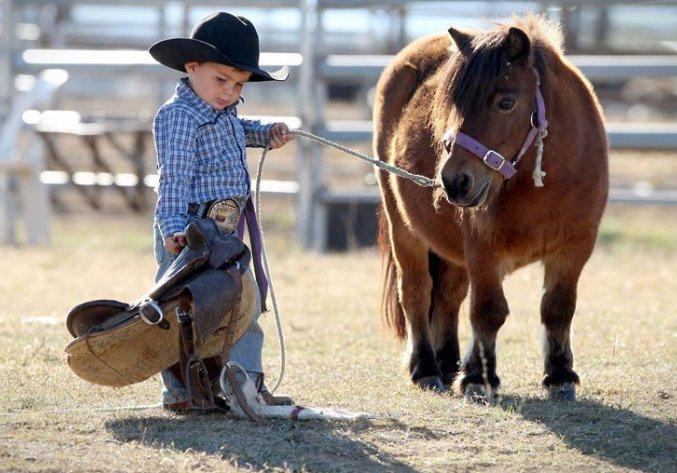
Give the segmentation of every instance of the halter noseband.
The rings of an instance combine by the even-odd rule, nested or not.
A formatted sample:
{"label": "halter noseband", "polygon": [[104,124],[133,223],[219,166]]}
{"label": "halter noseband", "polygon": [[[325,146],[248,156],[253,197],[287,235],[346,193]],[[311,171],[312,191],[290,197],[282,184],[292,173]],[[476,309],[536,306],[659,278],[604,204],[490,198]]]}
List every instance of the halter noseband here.
{"label": "halter noseband", "polygon": [[540,139],[544,138],[547,133],[547,121],[545,115],[545,106],[542,94],[540,88],[540,77],[536,69],[532,67],[536,79],[535,108],[531,118],[531,128],[528,133],[526,138],[516,157],[511,161],[502,156],[499,152],[490,149],[468,135],[460,131],[455,132],[451,128],[446,131],[443,137],[443,141],[449,152],[453,143],[454,143],[464,148],[483,161],[491,169],[498,172],[503,175],[505,179],[509,179],[517,172],[516,166],[531,146],[536,138],[540,134]]}

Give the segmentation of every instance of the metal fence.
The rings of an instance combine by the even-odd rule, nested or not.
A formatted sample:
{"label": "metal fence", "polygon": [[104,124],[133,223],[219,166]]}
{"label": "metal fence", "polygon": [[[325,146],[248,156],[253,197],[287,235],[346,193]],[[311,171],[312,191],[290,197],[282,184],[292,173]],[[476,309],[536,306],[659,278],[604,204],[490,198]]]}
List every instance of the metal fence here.
{"label": "metal fence", "polygon": [[[229,7],[240,6],[269,8],[299,8],[301,21],[298,36],[299,51],[290,53],[263,53],[262,64],[266,66],[288,65],[297,69],[298,99],[298,121],[304,128],[336,141],[357,143],[371,141],[372,126],[370,121],[327,121],[325,115],[329,84],[358,83],[368,86],[375,83],[382,70],[393,57],[386,55],[330,55],[325,43],[326,30],[323,20],[326,10],[348,8],[391,8],[396,19],[393,24],[402,28],[407,6],[416,3],[450,4],[454,2],[442,1],[437,2],[348,0],[250,0],[228,2]],[[119,1],[91,0],[59,0],[48,2],[36,0],[3,0],[3,30],[0,54],[0,99],[7,103],[12,94],[13,80],[16,74],[34,74],[45,68],[63,68],[75,76],[96,70],[97,74],[137,74],[163,81],[173,74],[155,63],[145,51],[133,50],[111,51],[84,51],[74,54],[72,50],[38,49],[22,50],[13,33],[17,11],[28,6],[49,3],[56,5],[87,4],[140,5],[159,8],[158,35],[162,36],[166,26],[164,11],[171,2],[161,0]],[[327,187],[324,181],[323,150],[315,144],[299,141],[300,152],[297,165],[297,181],[284,187],[297,193],[297,222],[301,244],[307,248],[325,249],[327,245],[326,235],[328,206],[348,202],[375,202],[379,197],[374,187],[344,193]],[[677,56],[568,56],[592,82],[623,81],[637,77],[677,77]],[[612,124],[608,125],[609,142],[614,149],[677,150],[677,124]],[[611,201],[634,203],[677,203],[676,191],[633,190],[612,189]],[[533,2],[542,11],[556,3],[566,8],[584,3],[588,6],[603,6],[628,2],[606,0],[588,1],[559,0]],[[182,1],[182,29],[187,35],[191,9],[198,6],[223,7],[222,2],[212,0]],[[403,42],[407,37],[400,31],[396,36]]]}

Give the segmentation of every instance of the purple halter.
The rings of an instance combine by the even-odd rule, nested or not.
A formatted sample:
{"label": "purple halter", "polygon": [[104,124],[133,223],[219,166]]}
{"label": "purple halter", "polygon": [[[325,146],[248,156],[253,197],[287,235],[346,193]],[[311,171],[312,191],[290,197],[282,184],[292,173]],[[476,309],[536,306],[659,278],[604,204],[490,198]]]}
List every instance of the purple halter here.
{"label": "purple halter", "polygon": [[545,132],[547,129],[547,122],[545,114],[545,106],[543,97],[540,88],[540,77],[536,69],[532,67],[534,73],[536,78],[535,109],[535,117],[532,113],[531,127],[523,144],[515,159],[509,161],[496,151],[489,149],[465,133],[448,129],[443,136],[443,141],[449,151],[454,143],[464,148],[480,159],[490,168],[500,173],[507,179],[511,178],[517,171],[515,167],[533,143],[539,132]]}

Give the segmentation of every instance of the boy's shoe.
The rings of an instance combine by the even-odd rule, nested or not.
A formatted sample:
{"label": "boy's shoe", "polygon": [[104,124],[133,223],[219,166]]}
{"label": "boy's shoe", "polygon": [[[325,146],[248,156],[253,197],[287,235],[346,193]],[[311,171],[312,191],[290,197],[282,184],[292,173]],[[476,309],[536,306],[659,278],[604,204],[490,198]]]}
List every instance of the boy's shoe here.
{"label": "boy's shoe", "polygon": [[176,414],[186,414],[190,411],[187,401],[180,401],[182,402],[171,403],[167,403],[163,404],[163,409],[167,410]]}
{"label": "boy's shoe", "polygon": [[259,393],[267,405],[272,406],[287,406],[294,405],[293,399],[287,396],[276,396],[269,392],[264,382],[264,373],[251,373],[250,371],[249,375],[255,375],[255,379],[253,380],[257,388],[258,393]]}
{"label": "boy's shoe", "polygon": [[287,396],[276,396],[266,390],[264,391],[259,391],[259,393],[262,397],[266,404],[270,406],[289,406],[294,405],[293,399]]}
{"label": "boy's shoe", "polygon": [[[266,404],[270,406],[287,406],[294,405],[293,399],[287,396],[276,396],[269,392],[264,382],[264,373],[254,373],[250,372],[249,375],[252,377],[258,392],[261,396]],[[184,415],[191,412],[187,400],[174,403],[166,403],[162,405],[164,409],[177,414]],[[225,400],[216,395],[214,399],[217,409],[224,410],[230,410],[225,401]]]}

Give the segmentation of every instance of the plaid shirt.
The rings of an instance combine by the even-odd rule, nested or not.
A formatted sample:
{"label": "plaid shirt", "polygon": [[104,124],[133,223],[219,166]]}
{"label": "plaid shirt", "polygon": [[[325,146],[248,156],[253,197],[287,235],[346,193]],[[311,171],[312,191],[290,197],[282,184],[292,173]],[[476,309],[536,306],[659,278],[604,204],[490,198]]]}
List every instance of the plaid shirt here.
{"label": "plaid shirt", "polygon": [[272,125],[264,125],[257,121],[238,118],[236,103],[222,110],[216,110],[198,96],[189,86],[186,77],[178,81],[174,96],[160,108],[154,119],[153,130],[158,161],[157,170],[159,175],[158,198],[155,214],[162,236],[166,238],[184,230],[188,220],[188,203],[201,203],[228,198],[244,198],[250,193],[250,176],[247,168],[246,147],[263,147],[267,143],[269,130]]}

